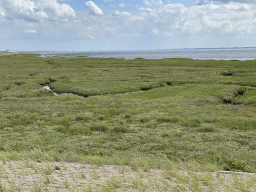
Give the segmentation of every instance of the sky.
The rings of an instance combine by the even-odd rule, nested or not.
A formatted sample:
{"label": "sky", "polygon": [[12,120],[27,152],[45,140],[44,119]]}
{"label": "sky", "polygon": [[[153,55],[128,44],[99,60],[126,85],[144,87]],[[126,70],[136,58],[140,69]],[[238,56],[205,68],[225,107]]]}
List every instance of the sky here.
{"label": "sky", "polygon": [[194,48],[212,48],[235,47],[256,47],[256,0],[147,0],[95,0],[91,1],[83,0],[0,0],[0,50],[33,51],[91,51],[136,50],[173,49]]}

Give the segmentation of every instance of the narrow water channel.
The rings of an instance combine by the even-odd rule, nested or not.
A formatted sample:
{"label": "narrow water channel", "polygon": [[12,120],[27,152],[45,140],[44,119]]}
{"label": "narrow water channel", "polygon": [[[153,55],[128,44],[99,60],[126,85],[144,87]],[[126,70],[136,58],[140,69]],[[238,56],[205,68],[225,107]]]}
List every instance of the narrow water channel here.
{"label": "narrow water channel", "polygon": [[70,93],[59,93],[59,94],[53,91],[52,90],[49,85],[45,85],[44,84],[43,89],[46,89],[53,92],[55,96],[62,95],[70,95],[81,96],[76,94]]}

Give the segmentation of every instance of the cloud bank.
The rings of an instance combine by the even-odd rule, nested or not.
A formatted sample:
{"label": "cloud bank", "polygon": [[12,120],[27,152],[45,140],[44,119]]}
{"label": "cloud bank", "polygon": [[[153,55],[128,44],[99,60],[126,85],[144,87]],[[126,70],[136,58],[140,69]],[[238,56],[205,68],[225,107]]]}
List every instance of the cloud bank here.
{"label": "cloud bank", "polygon": [[116,10],[109,14],[104,14],[102,10],[92,1],[86,2],[84,11],[76,12],[68,5],[64,3],[58,3],[57,0],[0,0],[0,25],[5,27],[0,29],[0,39],[18,40],[23,39],[32,41],[36,39],[43,39],[54,42],[97,41],[98,40],[109,42],[109,41],[124,42],[132,46],[132,42],[139,42],[147,47],[150,45],[154,46],[161,43],[166,44],[169,42],[175,43],[181,47],[188,46],[198,41],[198,46],[209,46],[205,42],[217,46],[224,45],[220,43],[222,42],[233,46],[232,41],[238,40],[242,43],[246,37],[248,42],[255,42],[249,39],[256,34],[256,7],[253,0],[198,0],[196,6],[186,7],[182,3],[170,4],[165,4],[160,0],[144,0],[144,5],[137,8],[137,13],[132,13]]}
{"label": "cloud bank", "polygon": [[59,3],[55,0],[33,0],[35,1],[29,0],[1,0],[0,3],[0,15],[1,17],[11,21],[12,20],[23,20],[29,22],[35,22],[52,21],[67,20],[71,20],[76,17],[75,11],[68,5],[66,4],[61,4]]}
{"label": "cloud bank", "polygon": [[216,2],[223,3],[228,3],[232,2],[245,3],[255,4],[256,2],[255,0],[198,0],[197,3],[198,5],[202,5]]}

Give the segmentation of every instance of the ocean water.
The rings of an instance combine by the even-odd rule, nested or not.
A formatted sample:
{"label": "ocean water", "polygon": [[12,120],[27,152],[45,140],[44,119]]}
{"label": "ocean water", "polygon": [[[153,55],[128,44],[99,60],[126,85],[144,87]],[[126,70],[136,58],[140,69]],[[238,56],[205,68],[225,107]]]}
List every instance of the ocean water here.
{"label": "ocean water", "polygon": [[38,54],[42,57],[87,57],[108,58],[118,58],[131,59],[140,58],[151,59],[174,58],[187,58],[203,60],[252,60],[256,59],[256,48],[217,48],[215,49],[172,49],[145,51],[112,51],[78,52],[19,52],[19,54],[26,54],[31,53]]}

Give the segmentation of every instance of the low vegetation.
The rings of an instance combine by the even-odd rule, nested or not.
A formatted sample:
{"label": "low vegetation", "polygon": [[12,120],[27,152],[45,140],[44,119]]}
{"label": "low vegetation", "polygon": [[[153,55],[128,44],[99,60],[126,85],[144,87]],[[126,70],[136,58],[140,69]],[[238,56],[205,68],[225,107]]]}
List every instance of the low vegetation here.
{"label": "low vegetation", "polygon": [[[155,60],[137,59],[129,60],[109,58],[42,58],[35,55],[14,55],[1,55],[0,61],[0,161],[5,162],[14,161],[57,162],[76,162],[98,166],[109,165],[129,166],[134,170],[164,170],[168,173],[166,178],[173,182],[172,177],[179,183],[177,190],[185,191],[193,188],[194,191],[203,190],[202,182],[208,182],[210,188],[213,184],[208,178],[211,172],[226,171],[233,171],[255,173],[256,169],[256,61],[224,61],[180,59],[167,59]],[[97,190],[112,191],[123,187],[118,180],[111,180]],[[149,188],[151,184],[142,180],[136,179],[128,185],[142,191]],[[53,166],[48,164],[44,172],[45,183],[50,185]],[[54,93],[72,93],[78,95],[54,95]],[[205,174],[206,181],[195,173],[200,172]],[[49,85],[51,90],[43,89],[43,85]],[[194,175],[191,182],[188,178],[190,173]],[[4,188],[0,178],[0,192]],[[180,177],[180,173],[189,175]],[[70,186],[68,179],[65,186]],[[172,171],[173,166],[177,172]],[[255,185],[250,184],[249,189]]]}

